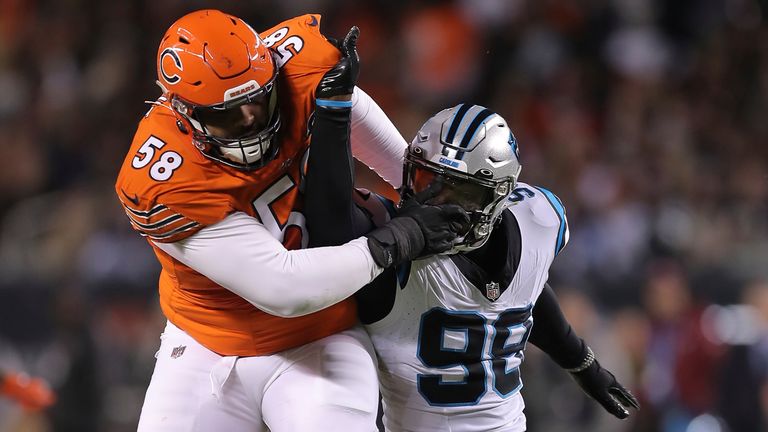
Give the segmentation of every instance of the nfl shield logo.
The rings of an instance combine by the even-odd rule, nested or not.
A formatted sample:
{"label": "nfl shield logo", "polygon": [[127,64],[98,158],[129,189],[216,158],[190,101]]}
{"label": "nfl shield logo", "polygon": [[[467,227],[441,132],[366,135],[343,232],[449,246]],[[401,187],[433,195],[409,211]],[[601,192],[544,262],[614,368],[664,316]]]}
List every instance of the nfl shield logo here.
{"label": "nfl shield logo", "polygon": [[179,346],[174,348],[173,349],[171,355],[171,359],[176,359],[182,356],[183,355],[186,348],[186,346]]}
{"label": "nfl shield logo", "polygon": [[486,285],[486,295],[489,300],[494,301],[499,298],[501,292],[500,289],[499,284],[495,282],[491,282],[487,284]]}

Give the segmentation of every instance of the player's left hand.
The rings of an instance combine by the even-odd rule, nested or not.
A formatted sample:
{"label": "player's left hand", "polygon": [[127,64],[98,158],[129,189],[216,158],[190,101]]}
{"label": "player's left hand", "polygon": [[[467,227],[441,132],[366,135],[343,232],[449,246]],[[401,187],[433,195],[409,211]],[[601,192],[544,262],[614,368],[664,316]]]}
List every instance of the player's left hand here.
{"label": "player's left hand", "polygon": [[628,408],[639,409],[639,404],[636,398],[624,387],[619,383],[611,372],[601,367],[598,361],[594,360],[590,366],[581,371],[570,373],[585,393],[602,405],[606,411],[620,419],[626,419],[629,415]]}
{"label": "player's left hand", "polygon": [[359,34],[359,27],[353,26],[343,40],[337,45],[341,52],[342,56],[338,63],[325,74],[320,81],[316,89],[316,99],[328,99],[335,96],[351,95],[357,82],[360,68],[359,61],[359,57],[356,45]]}

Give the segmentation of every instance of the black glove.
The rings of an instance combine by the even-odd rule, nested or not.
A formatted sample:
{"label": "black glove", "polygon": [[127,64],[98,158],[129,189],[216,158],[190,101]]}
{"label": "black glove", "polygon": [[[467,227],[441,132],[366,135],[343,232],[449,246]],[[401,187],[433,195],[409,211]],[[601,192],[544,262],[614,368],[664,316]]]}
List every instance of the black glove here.
{"label": "black glove", "polygon": [[[411,196],[405,196],[399,205],[397,216],[411,217],[416,220],[425,236],[426,244],[424,251],[417,258],[435,254],[450,249],[457,237],[466,234],[470,227],[470,218],[468,213],[458,205],[450,204],[435,206],[423,204]],[[446,214],[442,215],[433,210],[425,209],[423,207],[441,207]],[[447,228],[450,233],[449,240],[446,235],[444,223],[450,224]],[[444,245],[446,241],[450,241],[450,245]],[[445,216],[451,220],[444,219]]]}
{"label": "black glove", "polygon": [[412,203],[406,201],[407,205],[402,205],[396,216],[410,218],[416,221],[424,237],[425,245],[422,251],[411,259],[420,258],[449,250],[459,235],[466,234],[470,226],[470,215],[461,207],[454,204],[446,204],[435,206]]}
{"label": "black glove", "polygon": [[385,225],[372,231],[366,235],[368,239],[368,245],[374,260],[379,266],[386,268],[392,267],[407,261],[445,251],[451,248],[459,234],[465,232],[469,224],[469,216],[461,207],[454,205],[431,206],[427,205],[410,206],[405,214],[400,214],[392,219]]}
{"label": "black glove", "polygon": [[606,411],[620,419],[626,419],[629,415],[627,408],[632,407],[636,409],[640,408],[639,404],[636,398],[616,380],[615,376],[609,371],[601,367],[598,361],[594,359],[594,355],[589,348],[587,358],[585,361],[585,366],[570,370],[571,375],[586,394],[603,406]]}
{"label": "black glove", "polygon": [[333,96],[346,95],[351,95],[357,82],[359,74],[359,58],[356,46],[357,40],[359,36],[359,27],[353,26],[348,33],[342,42],[338,44],[342,56],[338,63],[323,76],[316,88],[316,99],[326,99]]}

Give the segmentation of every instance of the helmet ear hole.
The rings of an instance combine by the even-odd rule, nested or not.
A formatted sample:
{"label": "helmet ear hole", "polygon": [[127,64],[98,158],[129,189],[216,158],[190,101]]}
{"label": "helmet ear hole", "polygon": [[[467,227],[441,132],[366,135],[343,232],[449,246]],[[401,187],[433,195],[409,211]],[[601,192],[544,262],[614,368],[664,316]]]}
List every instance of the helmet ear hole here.
{"label": "helmet ear hole", "polygon": [[493,172],[490,170],[486,168],[481,168],[483,169],[478,170],[476,174],[477,176],[485,178],[492,179],[493,177]]}

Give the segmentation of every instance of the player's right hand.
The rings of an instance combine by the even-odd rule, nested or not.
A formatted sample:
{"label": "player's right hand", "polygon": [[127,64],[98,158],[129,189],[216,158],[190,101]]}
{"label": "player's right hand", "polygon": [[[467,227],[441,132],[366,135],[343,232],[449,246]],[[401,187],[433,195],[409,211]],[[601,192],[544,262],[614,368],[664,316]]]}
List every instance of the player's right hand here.
{"label": "player's right hand", "polygon": [[376,264],[385,268],[392,267],[404,262],[446,251],[452,247],[455,240],[468,229],[470,221],[469,215],[459,206],[450,204],[438,206],[415,204],[409,206],[383,226],[374,230],[367,234],[369,248]]}
{"label": "player's right hand", "polygon": [[0,385],[0,394],[18,402],[23,408],[29,411],[39,411],[48,407],[54,403],[56,398],[54,394],[45,381],[39,378],[31,378],[27,375],[23,373],[6,373],[2,378]]}
{"label": "player's right hand", "polygon": [[454,241],[461,235],[466,234],[470,226],[470,218],[467,212],[461,207],[455,204],[431,205],[423,205],[412,199],[405,199],[401,204],[397,217],[410,217],[418,223],[425,240],[425,245],[423,250],[416,258],[432,255],[446,251],[453,247]]}
{"label": "player's right hand", "polygon": [[317,86],[315,95],[317,99],[328,99],[335,96],[351,95],[359,77],[360,65],[356,44],[359,36],[359,27],[353,26],[349,31],[345,38],[339,44],[339,48],[341,52],[342,56],[338,63],[323,76]]}
{"label": "player's right hand", "polygon": [[586,394],[602,405],[605,410],[619,419],[626,419],[629,415],[628,408],[640,409],[640,405],[636,398],[622,385],[618,382],[613,374],[601,366],[597,360],[594,360],[590,366],[581,371],[571,373],[572,376]]}

